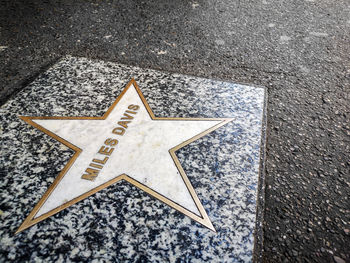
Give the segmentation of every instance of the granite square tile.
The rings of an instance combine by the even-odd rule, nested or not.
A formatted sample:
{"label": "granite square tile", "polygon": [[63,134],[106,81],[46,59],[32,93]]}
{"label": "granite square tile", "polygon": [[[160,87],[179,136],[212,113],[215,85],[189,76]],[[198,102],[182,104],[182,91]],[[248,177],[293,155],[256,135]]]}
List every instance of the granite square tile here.
{"label": "granite square tile", "polygon": [[0,248],[2,260],[24,261],[66,261],[193,262],[213,261],[218,262],[247,262],[259,260],[262,242],[262,209],[264,202],[264,179],[263,175],[264,157],[266,92],[264,88],[169,73],[82,58],[66,57],[40,76],[1,108],[2,139],[1,169],[3,174],[1,184],[1,215],[2,219]]}

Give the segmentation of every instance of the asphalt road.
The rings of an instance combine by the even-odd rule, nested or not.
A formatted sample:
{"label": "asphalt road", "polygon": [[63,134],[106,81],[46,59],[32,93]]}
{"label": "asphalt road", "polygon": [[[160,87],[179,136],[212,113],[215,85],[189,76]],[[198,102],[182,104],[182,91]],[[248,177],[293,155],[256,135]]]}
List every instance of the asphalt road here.
{"label": "asphalt road", "polygon": [[264,226],[264,262],[350,262],[350,51],[350,0],[304,0],[202,1],[171,1],[167,0],[137,1],[18,1],[2,0],[0,4],[0,71],[1,103],[3,103],[61,57],[67,55],[79,56],[204,77],[266,86],[268,90],[268,115],[266,181],[266,202]]}

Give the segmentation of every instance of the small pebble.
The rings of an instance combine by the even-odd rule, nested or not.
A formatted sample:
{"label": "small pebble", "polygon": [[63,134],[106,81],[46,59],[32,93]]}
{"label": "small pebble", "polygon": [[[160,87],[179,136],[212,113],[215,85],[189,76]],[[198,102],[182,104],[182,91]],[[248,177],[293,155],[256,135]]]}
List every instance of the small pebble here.
{"label": "small pebble", "polygon": [[334,255],[334,259],[336,263],[346,263],[345,260],[342,259],[342,258],[335,256]]}

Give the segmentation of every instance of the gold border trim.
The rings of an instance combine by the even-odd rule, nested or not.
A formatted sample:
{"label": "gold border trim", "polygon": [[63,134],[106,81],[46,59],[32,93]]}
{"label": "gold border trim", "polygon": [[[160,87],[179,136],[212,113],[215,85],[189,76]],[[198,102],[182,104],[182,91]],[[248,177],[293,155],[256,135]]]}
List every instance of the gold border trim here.
{"label": "gold border trim", "polygon": [[[181,148],[219,128],[233,120],[232,118],[187,118],[165,117],[156,117],[148,104],[135,80],[132,79],[102,117],[64,117],[54,116],[50,117],[42,116],[38,117],[22,116],[18,116],[24,121],[72,149],[75,153],[36,205],[14,234],[16,234],[59,212],[68,207],[121,180],[125,180],[135,186],[180,212],[215,232],[215,229],[210,220],[197,195],[189,180],[176,155],[175,152]],[[56,187],[73,164],[83,150],[55,134],[34,122],[31,120],[40,119],[49,119],[92,120],[105,120],[109,115],[123,96],[133,84],[138,94],[149,114],[152,120],[171,120],[192,121],[196,120],[217,121],[222,121],[209,129],[170,149],[169,152],[179,172],[197,207],[201,215],[197,215],[141,183],[125,174],[120,175],[113,179],[75,198],[48,212],[34,219],[34,217]]]}

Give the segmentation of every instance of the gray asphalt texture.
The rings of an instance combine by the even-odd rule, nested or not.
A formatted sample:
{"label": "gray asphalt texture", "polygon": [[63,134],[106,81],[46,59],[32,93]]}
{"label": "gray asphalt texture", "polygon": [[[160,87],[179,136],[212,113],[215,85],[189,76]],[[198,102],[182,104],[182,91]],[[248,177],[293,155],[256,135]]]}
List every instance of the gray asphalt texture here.
{"label": "gray asphalt texture", "polygon": [[349,0],[303,0],[203,1],[172,1],[168,0],[134,1],[20,1],[2,0],[0,4],[0,71],[1,103],[5,102],[61,57],[67,55],[79,56],[204,77],[265,86],[268,88],[268,114],[266,176],[266,201],[264,227],[264,243],[263,262],[350,262],[350,4]]}

